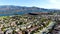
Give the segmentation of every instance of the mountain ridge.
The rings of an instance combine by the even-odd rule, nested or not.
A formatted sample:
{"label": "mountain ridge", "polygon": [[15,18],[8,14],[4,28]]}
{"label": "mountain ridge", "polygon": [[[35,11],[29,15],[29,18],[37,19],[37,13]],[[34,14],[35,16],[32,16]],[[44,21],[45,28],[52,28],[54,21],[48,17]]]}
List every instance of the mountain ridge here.
{"label": "mountain ridge", "polygon": [[3,5],[5,6],[0,6],[0,14],[23,14],[33,12],[60,12],[60,10],[52,9],[47,9],[36,7],[27,7],[23,6],[22,8],[22,6],[18,6],[8,5]]}

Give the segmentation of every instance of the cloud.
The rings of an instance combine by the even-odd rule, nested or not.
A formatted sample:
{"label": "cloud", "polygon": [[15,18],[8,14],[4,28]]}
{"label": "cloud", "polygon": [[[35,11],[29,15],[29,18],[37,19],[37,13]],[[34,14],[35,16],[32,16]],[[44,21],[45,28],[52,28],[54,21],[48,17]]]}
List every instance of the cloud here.
{"label": "cloud", "polygon": [[48,8],[60,9],[60,0],[46,0],[50,3],[45,6]]}
{"label": "cloud", "polygon": [[50,3],[55,4],[60,4],[60,0],[49,0]]}

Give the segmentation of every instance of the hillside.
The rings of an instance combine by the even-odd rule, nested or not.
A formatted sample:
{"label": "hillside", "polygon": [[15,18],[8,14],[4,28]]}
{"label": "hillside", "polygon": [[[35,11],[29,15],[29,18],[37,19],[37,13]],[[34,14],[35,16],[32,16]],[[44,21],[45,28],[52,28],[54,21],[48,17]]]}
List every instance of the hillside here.
{"label": "hillside", "polygon": [[[5,6],[0,6],[0,15],[12,15],[13,14],[14,15],[14,14],[26,14],[26,13],[31,13],[31,12],[58,12],[59,14],[60,10],[55,10],[55,9],[44,9],[44,8],[38,8],[38,7],[21,7],[21,6],[12,6],[12,5],[10,5],[8,6],[8,5],[5,5]],[[59,11],[59,12],[58,11]]]}

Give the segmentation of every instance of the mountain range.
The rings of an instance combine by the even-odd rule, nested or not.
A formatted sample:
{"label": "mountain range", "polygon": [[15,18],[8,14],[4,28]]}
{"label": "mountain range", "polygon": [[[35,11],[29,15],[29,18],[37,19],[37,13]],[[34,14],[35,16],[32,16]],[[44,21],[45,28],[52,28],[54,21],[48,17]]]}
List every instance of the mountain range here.
{"label": "mountain range", "polygon": [[0,6],[0,15],[9,15],[20,14],[24,14],[34,12],[58,12],[59,14],[60,10],[56,9],[47,9],[36,7],[28,7],[16,6],[8,5],[4,5],[6,6]]}

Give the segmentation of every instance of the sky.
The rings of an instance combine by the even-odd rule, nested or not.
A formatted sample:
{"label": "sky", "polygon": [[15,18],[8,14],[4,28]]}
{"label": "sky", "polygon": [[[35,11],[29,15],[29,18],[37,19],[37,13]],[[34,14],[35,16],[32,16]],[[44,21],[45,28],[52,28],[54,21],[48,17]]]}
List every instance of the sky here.
{"label": "sky", "polygon": [[19,6],[23,6],[32,7],[33,6],[43,8],[56,9],[60,9],[60,0],[0,0],[0,6],[3,5],[12,5]]}

